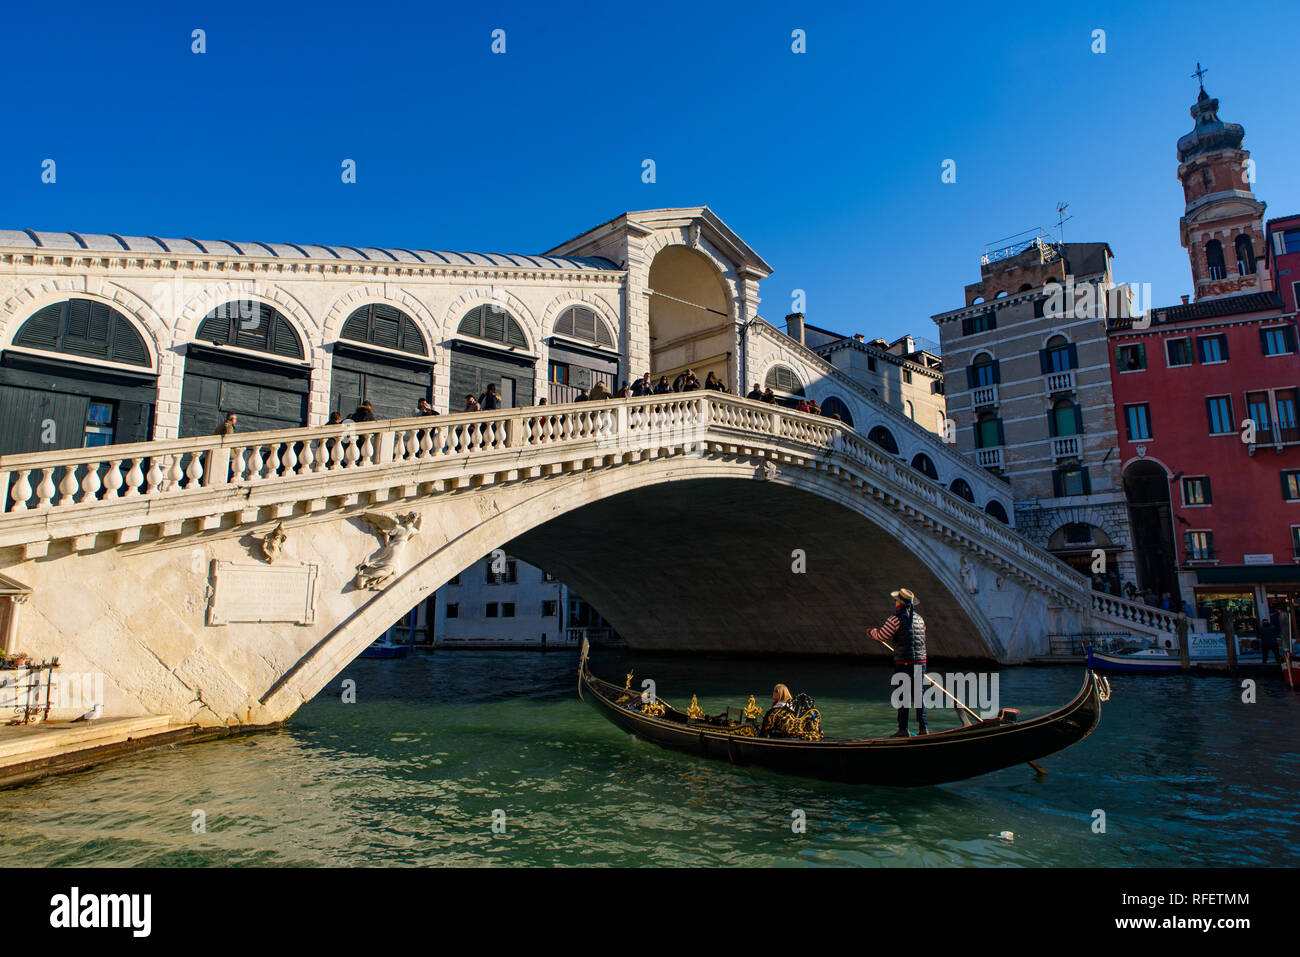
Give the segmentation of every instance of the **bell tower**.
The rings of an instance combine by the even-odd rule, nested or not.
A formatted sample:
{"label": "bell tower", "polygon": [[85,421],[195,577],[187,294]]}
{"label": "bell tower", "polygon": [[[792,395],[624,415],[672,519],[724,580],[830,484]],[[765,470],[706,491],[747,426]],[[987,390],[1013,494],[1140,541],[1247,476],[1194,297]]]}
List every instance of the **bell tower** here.
{"label": "bell tower", "polygon": [[1262,291],[1272,288],[1262,263],[1265,247],[1263,220],[1266,204],[1256,199],[1252,189],[1254,177],[1249,152],[1243,149],[1244,127],[1218,119],[1219,101],[1207,94],[1202,83],[1205,72],[1198,62],[1194,75],[1200,82],[1199,96],[1190,111],[1195,123],[1194,130],[1178,139],[1178,177],[1184,188],[1186,210],[1180,221],[1180,242],[1187,249],[1195,285],[1195,300],[1202,300]]}

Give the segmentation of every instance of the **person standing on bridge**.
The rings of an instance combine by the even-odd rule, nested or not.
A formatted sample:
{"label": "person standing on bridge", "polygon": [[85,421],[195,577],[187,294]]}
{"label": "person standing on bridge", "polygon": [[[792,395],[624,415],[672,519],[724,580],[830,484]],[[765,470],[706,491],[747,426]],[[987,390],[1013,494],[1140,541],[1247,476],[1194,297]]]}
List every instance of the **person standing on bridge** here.
{"label": "person standing on bridge", "polygon": [[489,383],[480,399],[480,406],[482,411],[492,411],[499,410],[503,404],[495,383]]}
{"label": "person standing on bridge", "polygon": [[234,413],[230,413],[214,432],[215,435],[224,436],[228,436],[235,433],[237,422],[237,417]]}
{"label": "person standing on bridge", "polygon": [[[895,674],[901,673],[915,676],[912,692],[918,720],[918,733],[923,735],[928,733],[923,697],[926,667],[925,622],[915,610],[917,598],[910,590],[903,588],[890,593],[895,600],[895,613],[888,618],[880,628],[868,628],[868,636],[882,644],[893,643]],[[904,706],[898,709],[898,730],[892,737],[909,737],[908,724],[908,708]]]}

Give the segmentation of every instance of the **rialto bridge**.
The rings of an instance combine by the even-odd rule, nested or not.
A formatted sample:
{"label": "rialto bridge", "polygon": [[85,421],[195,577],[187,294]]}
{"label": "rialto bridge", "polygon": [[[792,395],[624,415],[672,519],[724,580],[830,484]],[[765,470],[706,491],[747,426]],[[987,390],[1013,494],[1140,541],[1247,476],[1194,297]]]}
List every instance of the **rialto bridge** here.
{"label": "rialto bridge", "polygon": [[35,658],[59,657],[63,671],[104,674],[106,715],[165,714],[182,723],[259,726],[286,719],[403,613],[479,558],[498,548],[552,571],[590,600],[634,647],[769,652],[846,653],[864,651],[863,628],[889,612],[888,590],[904,584],[921,595],[933,654],[1018,660],[1043,649],[1047,633],[1097,631],[1163,634],[1175,629],[1172,615],[1093,592],[1087,580],[982,510],[839,422],[719,393],[707,392],[139,443],[0,457],[0,572],[24,593],[5,598],[9,629]]}

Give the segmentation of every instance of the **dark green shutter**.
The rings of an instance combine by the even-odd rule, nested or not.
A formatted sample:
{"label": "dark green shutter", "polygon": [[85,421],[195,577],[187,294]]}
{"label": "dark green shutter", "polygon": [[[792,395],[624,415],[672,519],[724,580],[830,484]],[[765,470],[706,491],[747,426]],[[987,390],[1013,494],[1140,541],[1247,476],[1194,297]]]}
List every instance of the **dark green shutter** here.
{"label": "dark green shutter", "polygon": [[970,336],[972,329],[972,318],[968,316],[962,318],[961,323],[963,336]]}
{"label": "dark green shutter", "polygon": [[1080,405],[1076,404],[1073,407],[1076,430],[1076,434],[1082,435],[1084,430],[1083,427],[1082,410]]}
{"label": "dark green shutter", "polygon": [[993,383],[996,384],[1000,384],[1000,360],[994,359],[992,363]]}
{"label": "dark green shutter", "polygon": [[1079,365],[1077,346],[1074,342],[1067,345],[1068,355],[1068,367],[1071,369],[1077,369]]}
{"label": "dark green shutter", "polygon": [[1041,349],[1039,352],[1041,374],[1046,375],[1051,372],[1050,354],[1048,349]]}
{"label": "dark green shutter", "polygon": [[975,369],[973,365],[966,366],[967,388],[973,390],[976,386],[976,382]]}

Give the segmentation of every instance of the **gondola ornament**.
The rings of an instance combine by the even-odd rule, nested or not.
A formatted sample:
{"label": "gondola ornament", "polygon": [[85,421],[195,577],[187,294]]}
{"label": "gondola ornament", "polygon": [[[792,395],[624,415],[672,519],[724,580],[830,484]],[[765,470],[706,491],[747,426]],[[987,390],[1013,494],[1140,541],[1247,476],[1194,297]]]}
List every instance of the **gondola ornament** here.
{"label": "gondola ornament", "polygon": [[704,710],[698,705],[697,695],[692,695],[691,702],[686,713],[689,718],[694,719],[698,719],[704,717]]}
{"label": "gondola ornament", "polygon": [[754,720],[762,715],[762,709],[758,707],[755,700],[755,696],[751,693],[748,702],[743,711],[744,717],[748,720]]}

